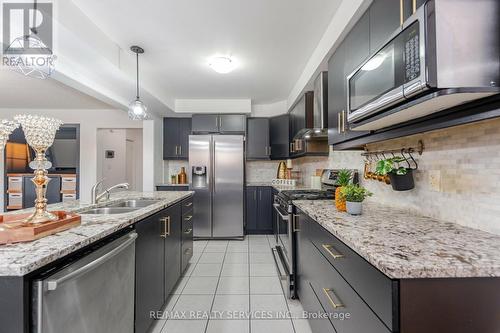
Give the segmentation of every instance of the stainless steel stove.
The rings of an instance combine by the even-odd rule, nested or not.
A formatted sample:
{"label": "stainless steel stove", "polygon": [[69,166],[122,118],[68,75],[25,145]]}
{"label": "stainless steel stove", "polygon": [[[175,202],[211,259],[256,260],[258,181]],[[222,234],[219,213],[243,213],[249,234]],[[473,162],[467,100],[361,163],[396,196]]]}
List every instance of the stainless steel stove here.
{"label": "stainless steel stove", "polygon": [[[295,283],[296,269],[295,265],[296,261],[296,235],[297,229],[295,223],[295,208],[293,204],[293,200],[333,200],[335,196],[335,183],[338,170],[324,170],[322,177],[322,190],[296,189],[284,190],[275,195],[274,200],[274,208],[276,212],[275,231],[275,237],[276,245],[273,249],[273,253],[283,287],[288,297],[292,299],[296,297]],[[354,183],[358,183],[358,170],[352,170]]]}

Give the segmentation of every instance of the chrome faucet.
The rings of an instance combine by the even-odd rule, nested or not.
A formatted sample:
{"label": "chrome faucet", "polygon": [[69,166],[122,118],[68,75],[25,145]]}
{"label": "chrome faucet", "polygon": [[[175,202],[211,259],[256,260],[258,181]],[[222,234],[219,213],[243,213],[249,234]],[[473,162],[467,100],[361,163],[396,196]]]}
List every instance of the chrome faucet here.
{"label": "chrome faucet", "polygon": [[116,189],[124,189],[128,190],[130,185],[128,184],[130,183],[123,183],[117,184],[103,191],[102,193],[98,194],[98,192],[99,188],[103,186],[102,185],[104,180],[101,180],[94,185],[91,190],[91,203],[94,204],[98,203],[105,195],[106,199],[106,200],[110,200],[110,192]]}

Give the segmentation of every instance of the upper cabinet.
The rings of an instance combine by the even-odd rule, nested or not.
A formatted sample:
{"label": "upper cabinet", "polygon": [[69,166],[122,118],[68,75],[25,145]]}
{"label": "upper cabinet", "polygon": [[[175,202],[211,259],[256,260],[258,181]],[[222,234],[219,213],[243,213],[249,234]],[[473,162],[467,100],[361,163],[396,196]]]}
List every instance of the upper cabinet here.
{"label": "upper cabinet", "polygon": [[200,114],[195,114],[192,118],[192,129],[193,133],[244,133],[246,126],[246,115],[216,115],[212,114],[208,115]]}
{"label": "upper cabinet", "polygon": [[305,143],[302,138],[298,138],[296,137],[302,130],[313,127],[314,99],[314,92],[310,91],[305,93],[299,101],[295,105],[290,112],[290,146],[289,144],[290,152],[290,156],[294,157],[305,154]]}
{"label": "upper cabinet", "polygon": [[163,160],[188,160],[189,143],[189,136],[191,133],[191,118],[164,118],[164,128],[163,133],[164,137],[163,148]]}
{"label": "upper cabinet", "polygon": [[285,159],[289,158],[290,132],[290,117],[289,113],[284,115],[277,116],[270,118],[270,135],[271,155],[271,159]]}
{"label": "upper cabinet", "polygon": [[271,155],[270,135],[270,129],[269,125],[270,121],[269,118],[247,118],[247,140],[246,138],[247,149],[246,156],[248,160],[270,159]]}
{"label": "upper cabinet", "polygon": [[400,13],[401,10],[399,1],[389,0],[375,0],[372,4],[368,12],[370,18],[369,22],[370,44],[370,54],[374,53],[383,46],[383,45],[401,24]]}

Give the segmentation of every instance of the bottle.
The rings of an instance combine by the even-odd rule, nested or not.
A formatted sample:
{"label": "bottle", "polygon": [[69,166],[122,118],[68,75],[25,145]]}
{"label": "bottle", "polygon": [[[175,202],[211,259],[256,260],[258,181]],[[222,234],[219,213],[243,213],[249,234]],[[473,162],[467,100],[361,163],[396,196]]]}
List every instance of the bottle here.
{"label": "bottle", "polygon": [[187,184],[187,175],[185,171],[185,167],[181,167],[181,171],[178,176],[178,183],[181,184]]}

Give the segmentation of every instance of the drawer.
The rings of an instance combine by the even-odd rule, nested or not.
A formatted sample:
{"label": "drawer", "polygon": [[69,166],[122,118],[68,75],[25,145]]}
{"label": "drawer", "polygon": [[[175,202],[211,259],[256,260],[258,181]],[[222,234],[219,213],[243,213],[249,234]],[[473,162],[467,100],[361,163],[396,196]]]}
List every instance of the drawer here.
{"label": "drawer", "polygon": [[11,192],[21,192],[22,190],[23,181],[23,177],[8,177],[8,190]]}
{"label": "drawer", "polygon": [[394,318],[393,310],[398,308],[398,294],[397,281],[392,280],[386,276],[316,222],[306,217],[305,221],[300,221],[300,228],[306,232],[308,237],[317,249],[326,259],[361,297],[389,328],[396,330],[399,324]]}
{"label": "drawer", "polygon": [[358,333],[362,332],[379,333],[389,333],[391,332],[384,324],[336,270],[332,266],[326,258],[316,249],[316,252],[308,258],[311,266],[315,268],[314,275],[310,282],[312,288],[319,300],[324,310],[329,316],[331,322],[337,333]]}
{"label": "drawer", "polygon": [[68,202],[75,201],[76,199],[76,194],[62,194],[62,202],[65,203],[63,202]]}
{"label": "drawer", "polygon": [[22,208],[23,202],[23,197],[22,193],[9,193],[8,198],[8,206],[11,208]]}
{"label": "drawer", "polygon": [[193,236],[193,216],[188,214],[187,214],[182,217],[182,239],[184,242],[187,238],[192,240]]}
{"label": "drawer", "polygon": [[76,177],[61,177],[61,191],[76,191]]}
{"label": "drawer", "polygon": [[193,244],[192,237],[190,241],[183,242],[181,250],[181,273],[183,273],[186,269],[188,267],[189,261],[192,258],[193,254]]}
{"label": "drawer", "polygon": [[193,196],[192,196],[182,201],[182,215],[191,214],[192,216],[193,204]]}

